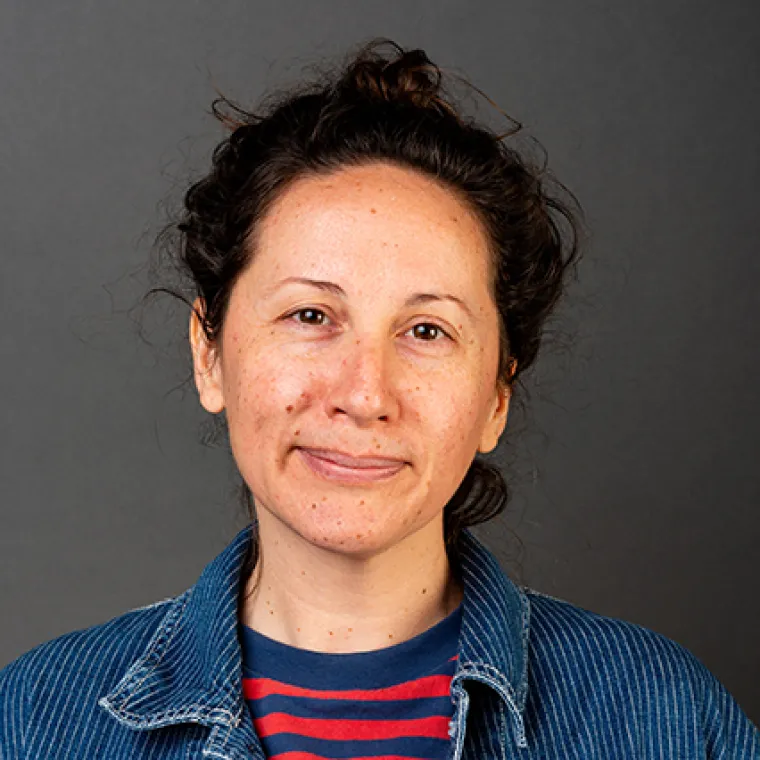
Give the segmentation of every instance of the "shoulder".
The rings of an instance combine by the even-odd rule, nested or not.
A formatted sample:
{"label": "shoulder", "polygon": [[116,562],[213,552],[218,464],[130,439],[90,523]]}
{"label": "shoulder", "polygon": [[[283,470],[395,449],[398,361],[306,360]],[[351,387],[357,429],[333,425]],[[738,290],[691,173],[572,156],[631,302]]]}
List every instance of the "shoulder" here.
{"label": "shoulder", "polygon": [[576,704],[587,704],[591,709],[607,711],[610,705],[632,717],[639,728],[643,727],[647,742],[652,742],[658,734],[663,741],[672,740],[675,731],[684,742],[687,735],[698,737],[709,758],[725,752],[741,751],[740,757],[760,758],[760,733],[721,682],[689,649],[669,637],[636,623],[596,613],[574,604],[524,587],[530,606],[529,658],[534,699],[540,703],[559,690],[570,691]]}
{"label": "shoulder", "polygon": [[642,625],[597,613],[567,601],[550,596],[529,588],[523,588],[530,602],[530,622],[532,654],[543,660],[560,657],[566,667],[578,667],[591,658],[599,665],[607,664],[643,674],[645,670],[661,677],[685,676],[695,679],[701,678],[703,666],[688,649],[674,640]]}
{"label": "shoulder", "polygon": [[47,671],[51,665],[66,667],[68,671],[80,669],[92,677],[94,668],[104,661],[108,663],[129,658],[145,648],[151,636],[169,611],[182,601],[184,595],[173,597],[146,606],[133,609],[100,624],[69,632],[38,645],[20,656],[0,671],[0,679],[9,673],[23,671],[31,676]]}
{"label": "shoulder", "polygon": [[83,690],[92,695],[108,690],[122,675],[130,663],[146,650],[155,634],[167,616],[178,614],[189,592],[181,595],[128,611],[103,623],[67,633],[39,645],[19,656],[0,671],[0,730],[14,716],[15,722],[22,723],[27,704],[39,705],[41,701],[55,700],[57,695],[76,689],[80,697]]}

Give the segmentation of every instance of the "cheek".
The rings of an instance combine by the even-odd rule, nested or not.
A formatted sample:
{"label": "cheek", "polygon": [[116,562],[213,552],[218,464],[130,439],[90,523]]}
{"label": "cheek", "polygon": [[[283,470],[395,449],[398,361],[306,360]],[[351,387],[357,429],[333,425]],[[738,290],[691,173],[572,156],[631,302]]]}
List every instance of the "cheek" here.
{"label": "cheek", "polygon": [[259,448],[281,438],[290,438],[297,428],[296,421],[300,413],[319,398],[324,382],[314,368],[289,358],[277,349],[250,347],[246,352],[239,355],[238,360],[225,377],[229,379],[225,393],[230,434],[240,443],[248,439],[247,449],[254,444]]}
{"label": "cheek", "polygon": [[444,463],[447,458],[467,458],[473,454],[479,440],[482,409],[482,399],[470,376],[447,378],[445,382],[432,382],[426,387],[421,387],[417,395],[418,402],[415,406],[415,417],[434,449],[437,449],[439,460]]}

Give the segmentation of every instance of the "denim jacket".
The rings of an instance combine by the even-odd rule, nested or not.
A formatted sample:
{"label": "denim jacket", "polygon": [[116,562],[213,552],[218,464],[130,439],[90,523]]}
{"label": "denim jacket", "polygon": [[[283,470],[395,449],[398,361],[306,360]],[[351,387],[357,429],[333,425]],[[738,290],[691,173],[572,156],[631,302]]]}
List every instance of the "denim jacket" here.
{"label": "denim jacket", "polygon": [[[495,557],[468,531],[463,532],[459,545],[464,593],[457,670],[450,686],[454,707],[449,758],[460,760],[577,758],[636,759],[690,758],[760,759],[760,733],[724,687],[689,650],[662,635],[638,625],[594,613],[513,583],[501,570]],[[103,624],[67,634],[32,649],[0,671],[0,760],[203,758],[226,760],[265,758],[241,690],[241,654],[237,631],[241,569],[252,537],[247,527],[207,566],[196,584],[179,596],[126,613]]]}

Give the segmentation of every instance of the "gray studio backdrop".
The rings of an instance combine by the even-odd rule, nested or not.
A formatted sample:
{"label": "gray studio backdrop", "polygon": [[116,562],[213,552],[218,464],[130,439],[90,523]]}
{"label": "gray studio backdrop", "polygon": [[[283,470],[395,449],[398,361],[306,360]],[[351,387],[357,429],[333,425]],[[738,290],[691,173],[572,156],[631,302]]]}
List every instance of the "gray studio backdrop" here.
{"label": "gray studio backdrop", "polygon": [[[579,276],[532,380],[526,413],[516,412],[497,456],[514,489],[508,515],[479,532],[519,581],[587,608],[643,624],[686,645],[721,679],[754,721],[760,720],[759,429],[760,158],[759,4],[751,0],[511,1],[411,0],[384,3],[228,0],[205,2],[3,0],[0,4],[0,249],[2,437],[0,547],[0,666],[40,642],[186,590],[245,521],[234,497],[235,474],[225,449],[201,446],[203,416],[192,386],[182,386],[190,359],[184,350],[187,312],[161,303],[141,315],[128,310],[144,290],[152,237],[223,133],[207,112],[216,88],[248,104],[268,87],[296,80],[304,66],[332,56],[378,34],[425,48],[436,62],[467,76],[545,145],[553,169],[585,206],[592,237]],[[504,125],[497,110],[472,102],[492,125]]]}

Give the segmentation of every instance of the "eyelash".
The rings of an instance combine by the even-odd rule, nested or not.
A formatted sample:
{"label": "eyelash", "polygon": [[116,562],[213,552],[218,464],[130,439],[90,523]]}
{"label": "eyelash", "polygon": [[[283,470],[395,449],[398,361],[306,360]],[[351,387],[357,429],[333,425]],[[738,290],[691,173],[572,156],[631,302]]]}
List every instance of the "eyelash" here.
{"label": "eyelash", "polygon": [[[302,307],[284,316],[283,319],[288,320],[306,312],[313,312],[327,317],[327,314],[323,310],[312,307]],[[451,341],[452,339],[448,332],[436,323],[430,322],[419,322],[413,326],[410,330],[423,325],[434,328],[439,331],[444,338]],[[309,326],[323,326],[321,325],[310,325],[309,323],[298,320],[294,320],[302,325]],[[421,341],[430,343],[437,342],[435,339]]]}

